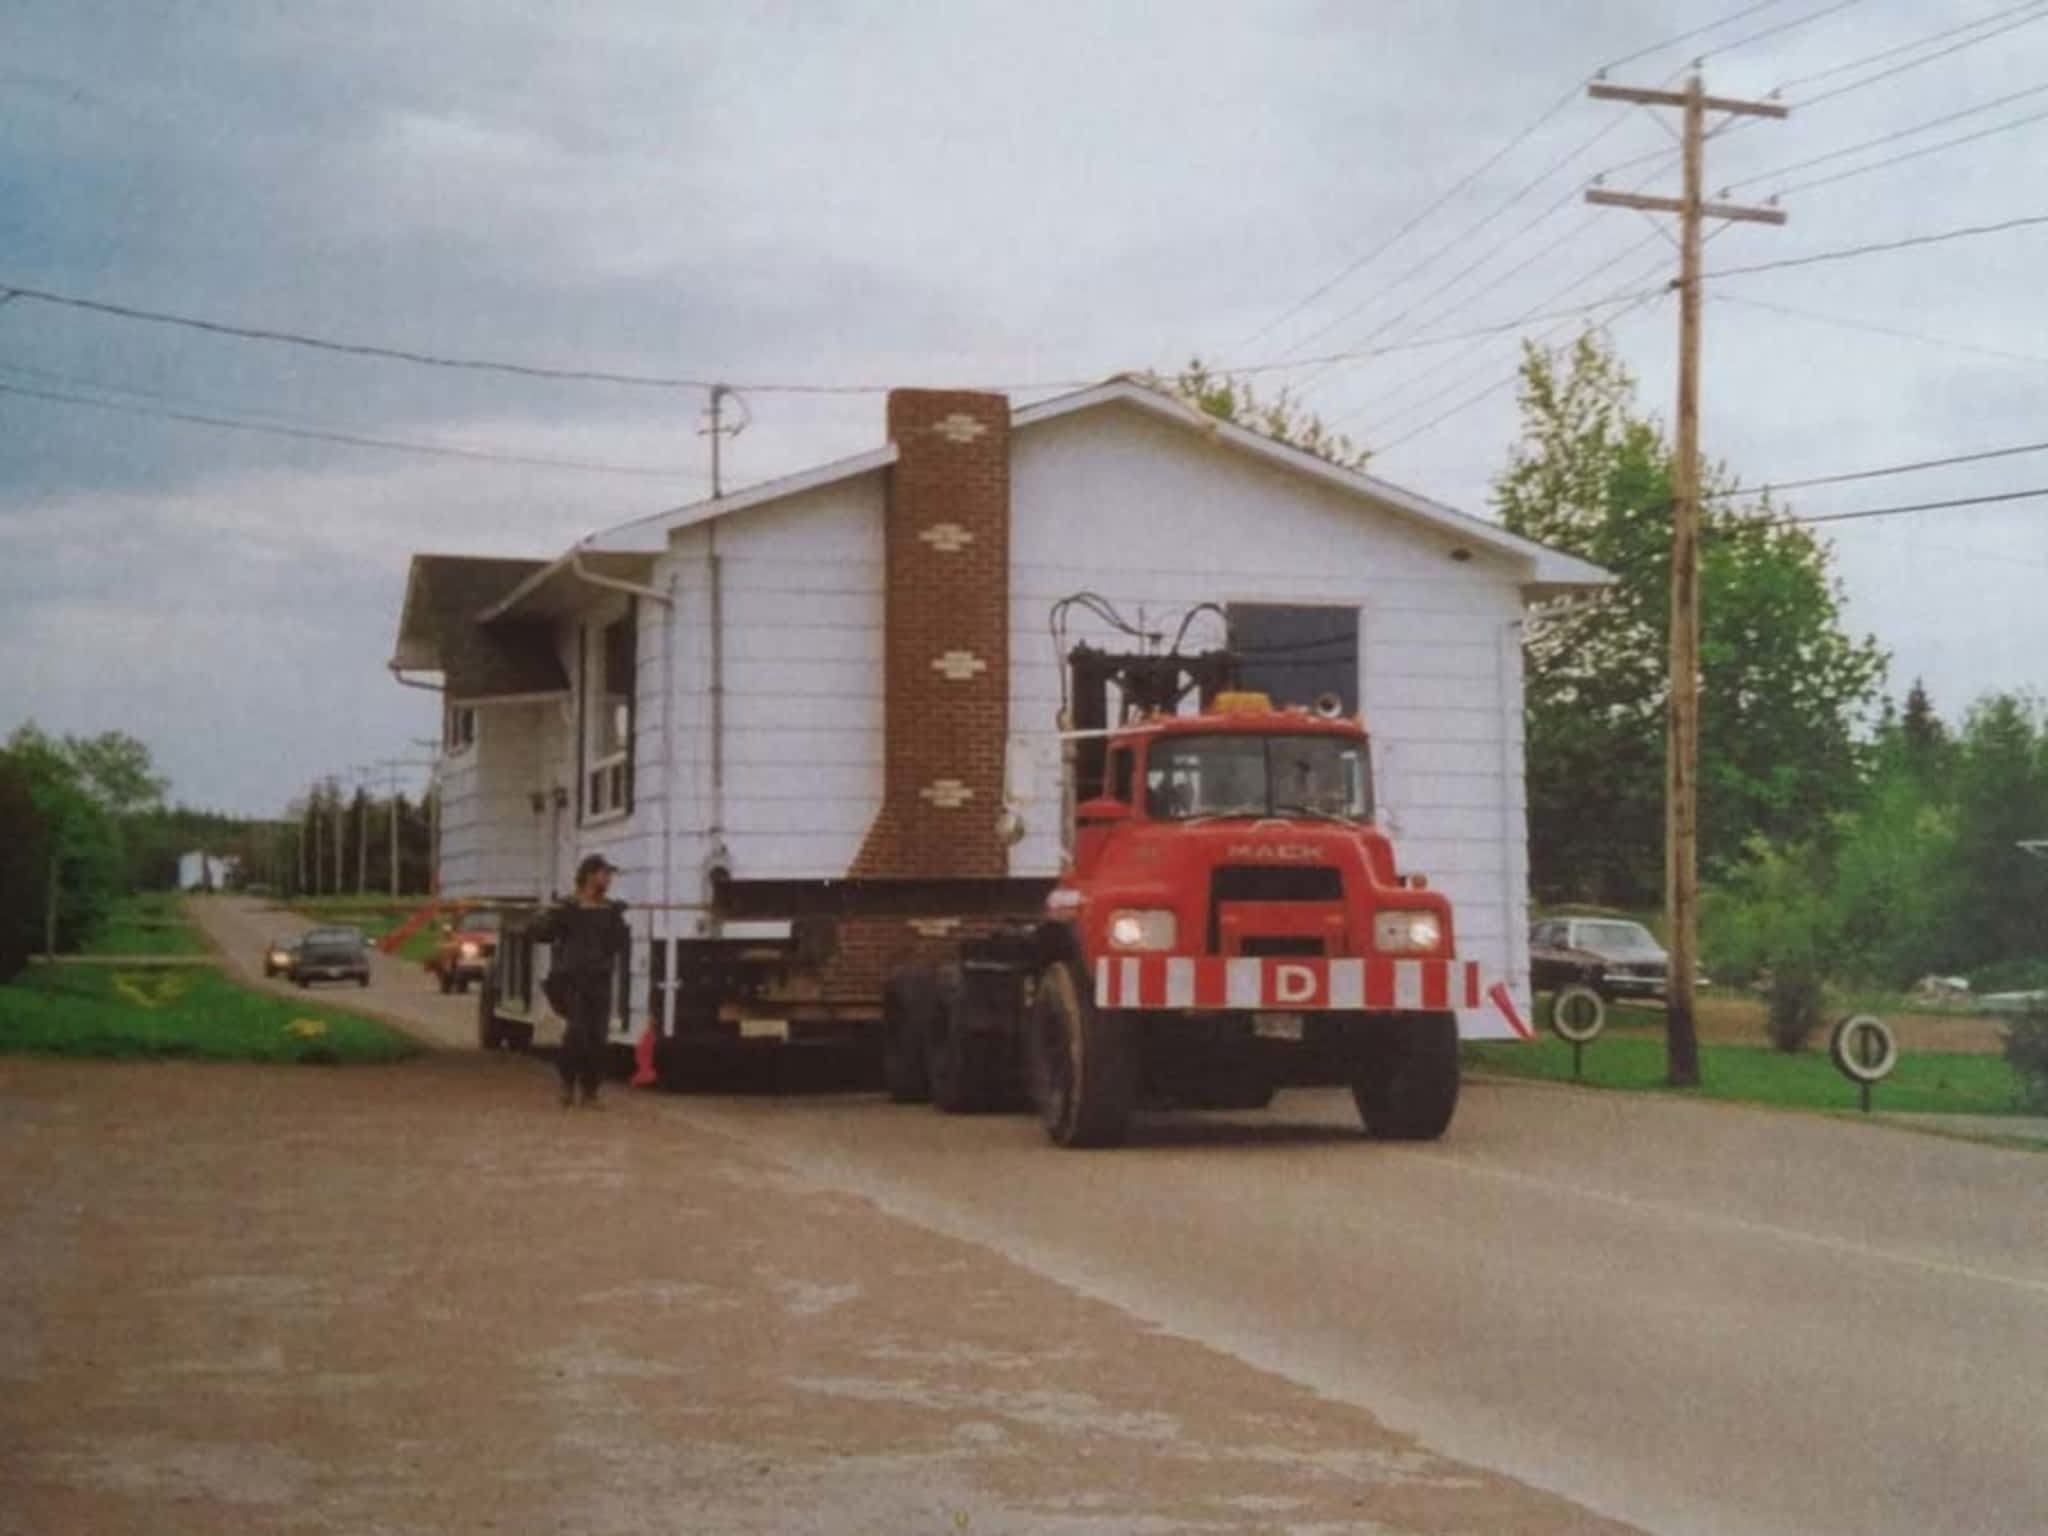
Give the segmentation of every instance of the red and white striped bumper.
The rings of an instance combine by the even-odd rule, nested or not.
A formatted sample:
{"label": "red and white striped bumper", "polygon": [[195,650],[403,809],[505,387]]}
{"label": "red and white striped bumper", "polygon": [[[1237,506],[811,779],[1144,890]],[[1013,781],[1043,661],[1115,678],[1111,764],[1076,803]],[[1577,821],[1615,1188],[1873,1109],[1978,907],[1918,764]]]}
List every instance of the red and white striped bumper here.
{"label": "red and white striped bumper", "polygon": [[1105,958],[1097,961],[1095,979],[1097,1007],[1140,1010],[1403,1011],[1478,1008],[1486,1004],[1478,962],[1434,959],[1279,957],[1224,958],[1146,955]]}

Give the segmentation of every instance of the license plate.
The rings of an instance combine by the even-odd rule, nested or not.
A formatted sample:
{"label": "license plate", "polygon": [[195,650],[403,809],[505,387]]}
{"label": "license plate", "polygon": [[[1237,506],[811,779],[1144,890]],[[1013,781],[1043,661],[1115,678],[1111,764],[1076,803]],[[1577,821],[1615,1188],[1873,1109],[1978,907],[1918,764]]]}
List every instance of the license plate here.
{"label": "license plate", "polygon": [[1304,1025],[1302,1016],[1298,1014],[1276,1013],[1258,1013],[1253,1015],[1253,1033],[1256,1038],[1296,1042],[1303,1040]]}

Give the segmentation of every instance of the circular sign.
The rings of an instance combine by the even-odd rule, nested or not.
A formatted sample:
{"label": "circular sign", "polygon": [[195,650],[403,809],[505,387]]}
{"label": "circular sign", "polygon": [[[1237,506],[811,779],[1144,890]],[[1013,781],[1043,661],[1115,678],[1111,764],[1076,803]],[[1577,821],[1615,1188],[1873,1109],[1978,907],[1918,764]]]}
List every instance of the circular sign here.
{"label": "circular sign", "polygon": [[1836,1068],[1850,1079],[1862,1084],[1873,1084],[1887,1077],[1897,1065],[1899,1054],[1894,1034],[1883,1021],[1871,1015],[1852,1015],[1838,1022],[1831,1037],[1830,1054]]}
{"label": "circular sign", "polygon": [[1552,1000],[1549,1023],[1553,1032],[1562,1039],[1575,1044],[1588,1043],[1598,1036],[1604,1027],[1606,1006],[1598,990],[1584,984],[1572,984],[1558,990]]}

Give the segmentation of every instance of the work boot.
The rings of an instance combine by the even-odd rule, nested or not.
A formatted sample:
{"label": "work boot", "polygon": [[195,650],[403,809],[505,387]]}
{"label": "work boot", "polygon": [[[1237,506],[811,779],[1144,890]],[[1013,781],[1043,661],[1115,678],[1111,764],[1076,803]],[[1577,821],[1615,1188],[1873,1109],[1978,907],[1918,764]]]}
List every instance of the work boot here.
{"label": "work boot", "polygon": [[575,1091],[572,1083],[566,1081],[561,1084],[559,1099],[560,1106],[564,1109],[570,1109],[575,1104]]}
{"label": "work boot", "polygon": [[599,1108],[603,1107],[599,1099],[598,1087],[594,1084],[584,1084],[581,1089],[581,1101],[584,1107],[591,1108]]}

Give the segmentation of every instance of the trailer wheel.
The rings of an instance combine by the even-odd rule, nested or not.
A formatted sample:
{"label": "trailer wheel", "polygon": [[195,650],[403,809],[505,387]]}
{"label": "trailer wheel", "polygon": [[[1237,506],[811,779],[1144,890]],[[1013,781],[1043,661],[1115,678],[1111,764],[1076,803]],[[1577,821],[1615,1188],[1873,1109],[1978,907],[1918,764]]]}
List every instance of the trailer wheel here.
{"label": "trailer wheel", "polygon": [[947,1114],[985,1113],[997,1106],[996,1077],[996,1040],[969,1029],[969,998],[960,966],[950,963],[940,968],[935,979],[933,1005],[927,1009],[926,1065],[931,1103]]}
{"label": "trailer wheel", "polygon": [[882,1030],[882,1056],[884,1083],[889,1098],[896,1103],[921,1103],[931,1098],[927,1043],[938,1002],[934,977],[927,971],[902,971],[891,977],[884,990]]}
{"label": "trailer wheel", "polygon": [[495,987],[487,979],[479,988],[477,1010],[477,1042],[479,1050],[492,1051],[504,1048],[507,1042],[504,1027],[497,1015]]}
{"label": "trailer wheel", "polygon": [[1367,1135],[1378,1140],[1421,1141],[1440,1139],[1450,1123],[1458,1096],[1460,1076],[1458,1030],[1454,1013],[1410,1014],[1388,1021],[1388,1028],[1374,1044],[1371,1058],[1352,1083],[1353,1097]]}
{"label": "trailer wheel", "polygon": [[1026,1076],[1031,1096],[1050,1141],[1067,1148],[1115,1146],[1125,1141],[1139,1086],[1139,1057],[1135,1024],[1128,1014],[1098,1011],[1078,981],[1073,965],[1059,960],[1042,971],[1025,1034]]}

